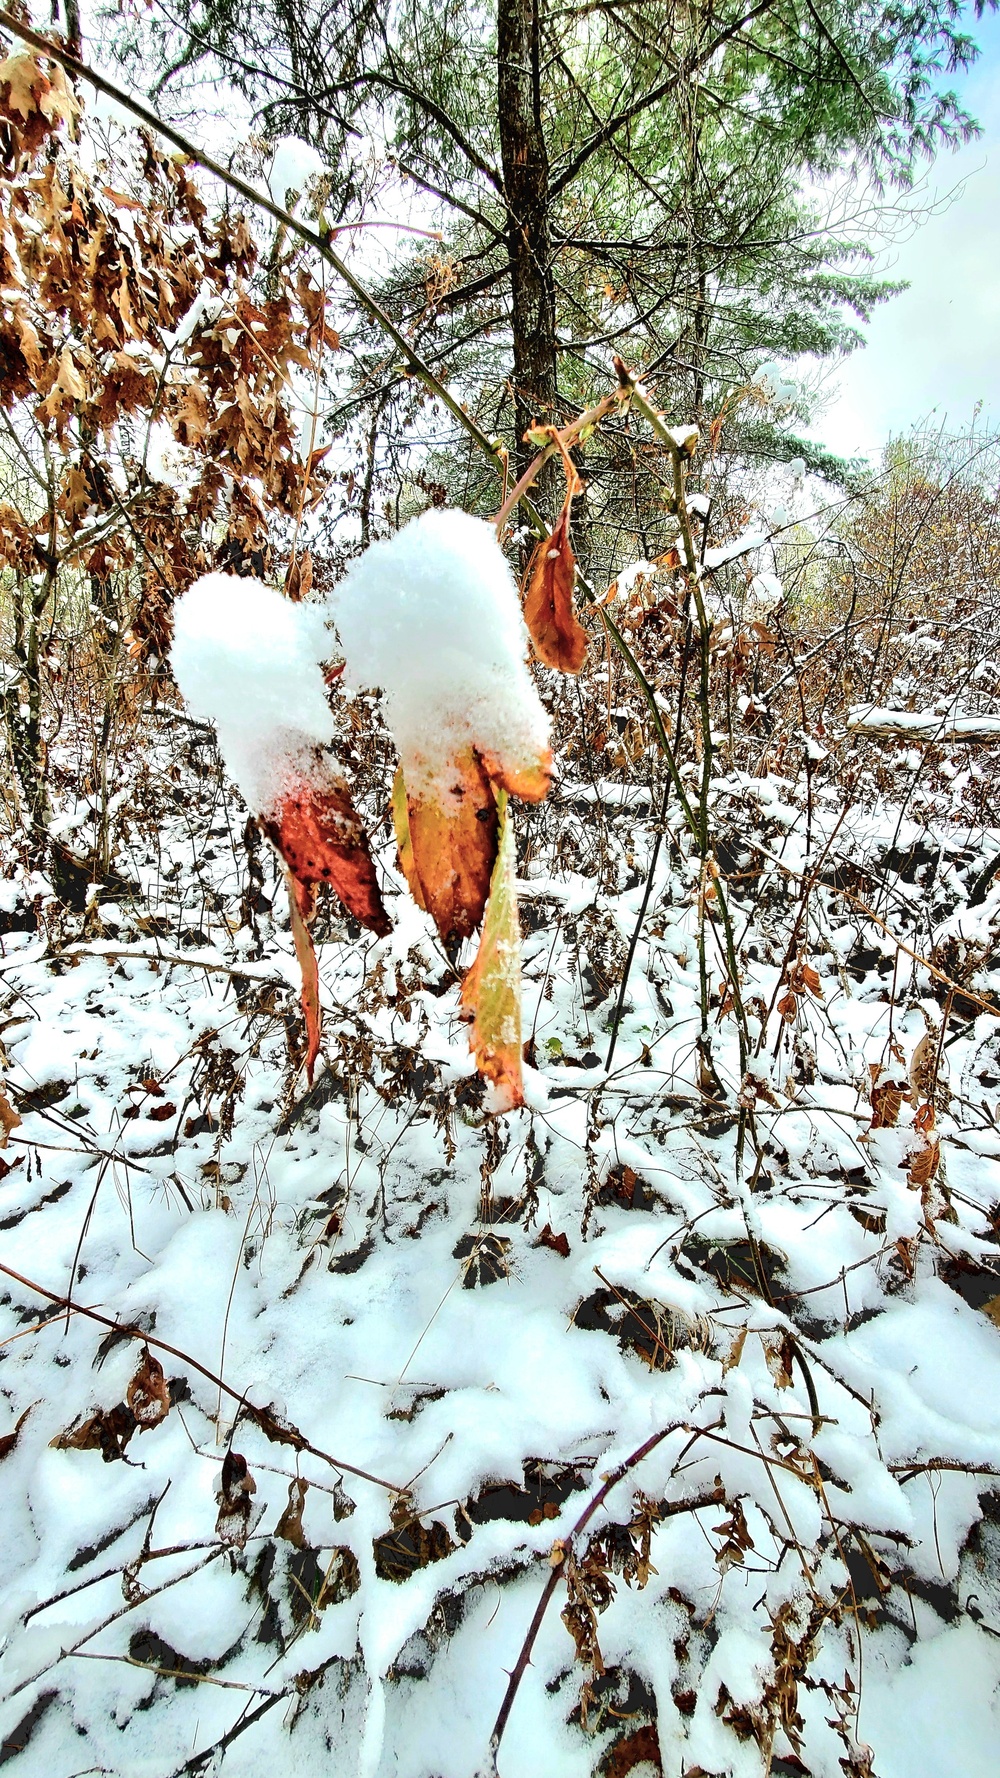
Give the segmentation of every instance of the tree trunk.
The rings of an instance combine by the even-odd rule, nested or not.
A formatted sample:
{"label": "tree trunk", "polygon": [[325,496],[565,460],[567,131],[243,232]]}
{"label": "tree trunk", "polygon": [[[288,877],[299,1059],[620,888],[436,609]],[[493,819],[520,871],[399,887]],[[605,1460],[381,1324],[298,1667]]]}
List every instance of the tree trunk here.
{"label": "tree trunk", "polygon": [[555,306],[548,223],[548,158],[541,117],[539,50],[539,0],[498,0],[498,102],[501,160],[508,209],[507,240],[510,270],[515,418],[515,464],[519,475],[534,456],[534,447],[523,443],[523,433],[535,421],[550,422],[555,419],[556,397]]}

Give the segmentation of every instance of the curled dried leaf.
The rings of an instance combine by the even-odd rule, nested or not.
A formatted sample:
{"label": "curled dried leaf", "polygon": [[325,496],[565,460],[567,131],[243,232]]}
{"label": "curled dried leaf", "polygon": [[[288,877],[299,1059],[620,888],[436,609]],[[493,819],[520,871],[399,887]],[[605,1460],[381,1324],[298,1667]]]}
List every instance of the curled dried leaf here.
{"label": "curled dried leaf", "polygon": [[256,1490],[256,1484],[250,1472],[246,1459],[239,1453],[230,1449],[224,1458],[219,1487],[215,1495],[219,1505],[215,1531],[222,1542],[242,1549],[246,1544],[252,1507],[252,1497]]}
{"label": "curled dried leaf", "polygon": [[572,491],[568,493],[552,534],[536,546],[526,574],[523,614],[536,655],[546,665],[571,674],[579,673],[586,658],[587,636],[577,617],[573,600],[576,566],[569,536],[569,526]]}
{"label": "curled dried leaf", "polygon": [[19,1114],[14,1110],[5,1094],[0,1091],[0,1148],[6,1148],[12,1131],[21,1125],[22,1120]]}
{"label": "curled dried leaf", "polygon": [[126,1394],[126,1403],[141,1431],[153,1428],[167,1416],[171,1406],[169,1389],[162,1365],[150,1351],[146,1349],[139,1367],[130,1381]]}
{"label": "curled dried leaf", "polygon": [[300,1550],[305,1547],[305,1537],[302,1519],[308,1484],[303,1478],[295,1477],[289,1483],[287,1503],[275,1527],[274,1535],[287,1541]]}

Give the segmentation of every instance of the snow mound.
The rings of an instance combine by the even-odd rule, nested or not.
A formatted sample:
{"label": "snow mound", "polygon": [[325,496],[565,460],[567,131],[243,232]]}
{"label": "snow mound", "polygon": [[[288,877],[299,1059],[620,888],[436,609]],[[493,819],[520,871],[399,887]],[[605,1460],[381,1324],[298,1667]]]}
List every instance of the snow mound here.
{"label": "snow mound", "polygon": [[261,815],[277,807],[300,773],[303,761],[314,746],[333,739],[334,726],[319,662],[330,652],[321,612],[315,607],[295,604],[257,580],[214,572],[197,580],[176,604],[171,664],[178,685],[193,715],[214,724],[226,766],[250,807]]}
{"label": "snow mound", "polygon": [[430,510],[411,520],[391,539],[373,544],[348,572],[331,604],[345,653],[349,682],[380,686],[386,694],[387,713],[411,792],[450,780],[447,763],[470,744],[519,768],[534,763],[548,748],[549,723],[526,663],[529,643],[512,574],[489,524],[457,510]]}

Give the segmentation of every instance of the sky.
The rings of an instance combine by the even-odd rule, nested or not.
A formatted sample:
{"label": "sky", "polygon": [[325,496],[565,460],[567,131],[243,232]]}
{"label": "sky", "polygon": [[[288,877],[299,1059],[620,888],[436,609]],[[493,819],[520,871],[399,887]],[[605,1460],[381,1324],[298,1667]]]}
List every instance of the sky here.
{"label": "sky", "polygon": [[878,454],[887,439],[929,419],[957,429],[970,424],[977,401],[983,403],[983,415],[1000,424],[1000,18],[994,15],[966,26],[982,47],[980,59],[969,75],[955,77],[952,84],[982,128],[981,136],[958,152],[941,154],[930,169],[922,202],[935,208],[929,218],[880,256],[876,269],[889,278],[909,280],[910,288],[875,311],[867,331],[867,345],[831,370],[824,391],[829,404],[810,426],[810,434],[841,455]]}

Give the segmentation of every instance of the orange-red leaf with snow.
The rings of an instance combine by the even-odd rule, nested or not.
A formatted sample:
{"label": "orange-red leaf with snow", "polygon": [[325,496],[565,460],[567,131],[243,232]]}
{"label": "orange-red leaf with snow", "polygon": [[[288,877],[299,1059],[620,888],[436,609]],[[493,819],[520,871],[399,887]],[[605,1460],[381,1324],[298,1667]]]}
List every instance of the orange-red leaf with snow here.
{"label": "orange-red leaf with snow", "polygon": [[575,559],[569,537],[571,493],[568,493],[552,535],[537,545],[528,568],[523,613],[535,652],[544,664],[570,674],[579,673],[586,659],[587,637],[574,608]]}
{"label": "orange-red leaf with snow", "polygon": [[492,1086],[492,1111],[501,1112],[523,1105],[520,972],[520,938],[516,893],[516,855],[506,796],[502,792],[499,802],[499,842],[479,950],[463,984],[460,1002],[463,1015],[470,1023],[470,1043],[477,1069]]}
{"label": "orange-red leaf with snow", "polygon": [[304,781],[285,795],[276,814],[262,819],[261,825],[286,862],[292,931],[303,984],[301,998],[307,1033],[305,1068],[310,1085],[320,1046],[321,1024],[318,963],[308,927],[315,911],[318,889],[324,885],[333,889],[349,912],[362,924],[383,937],[391,928],[376,878],[366,837],[346,785],[318,755],[314,763],[319,783]]}
{"label": "orange-red leaf with snow", "polygon": [[304,919],[312,918],[316,889],[324,885],[333,889],[346,908],[360,923],[383,937],[391,928],[378,885],[364,829],[355,810],[346,784],[331,771],[324,761],[317,760],[317,781],[302,781],[284,795],[276,812],[262,818],[263,829],[281,854],[300,889],[299,907]]}
{"label": "orange-red leaf with snow", "polygon": [[498,821],[496,803],[490,781],[475,749],[466,748],[452,760],[446,776],[423,781],[415,794],[405,791],[401,772],[397,777],[393,808],[401,865],[416,902],[431,914],[445,945],[454,945],[472,934],[483,917],[497,848]]}

